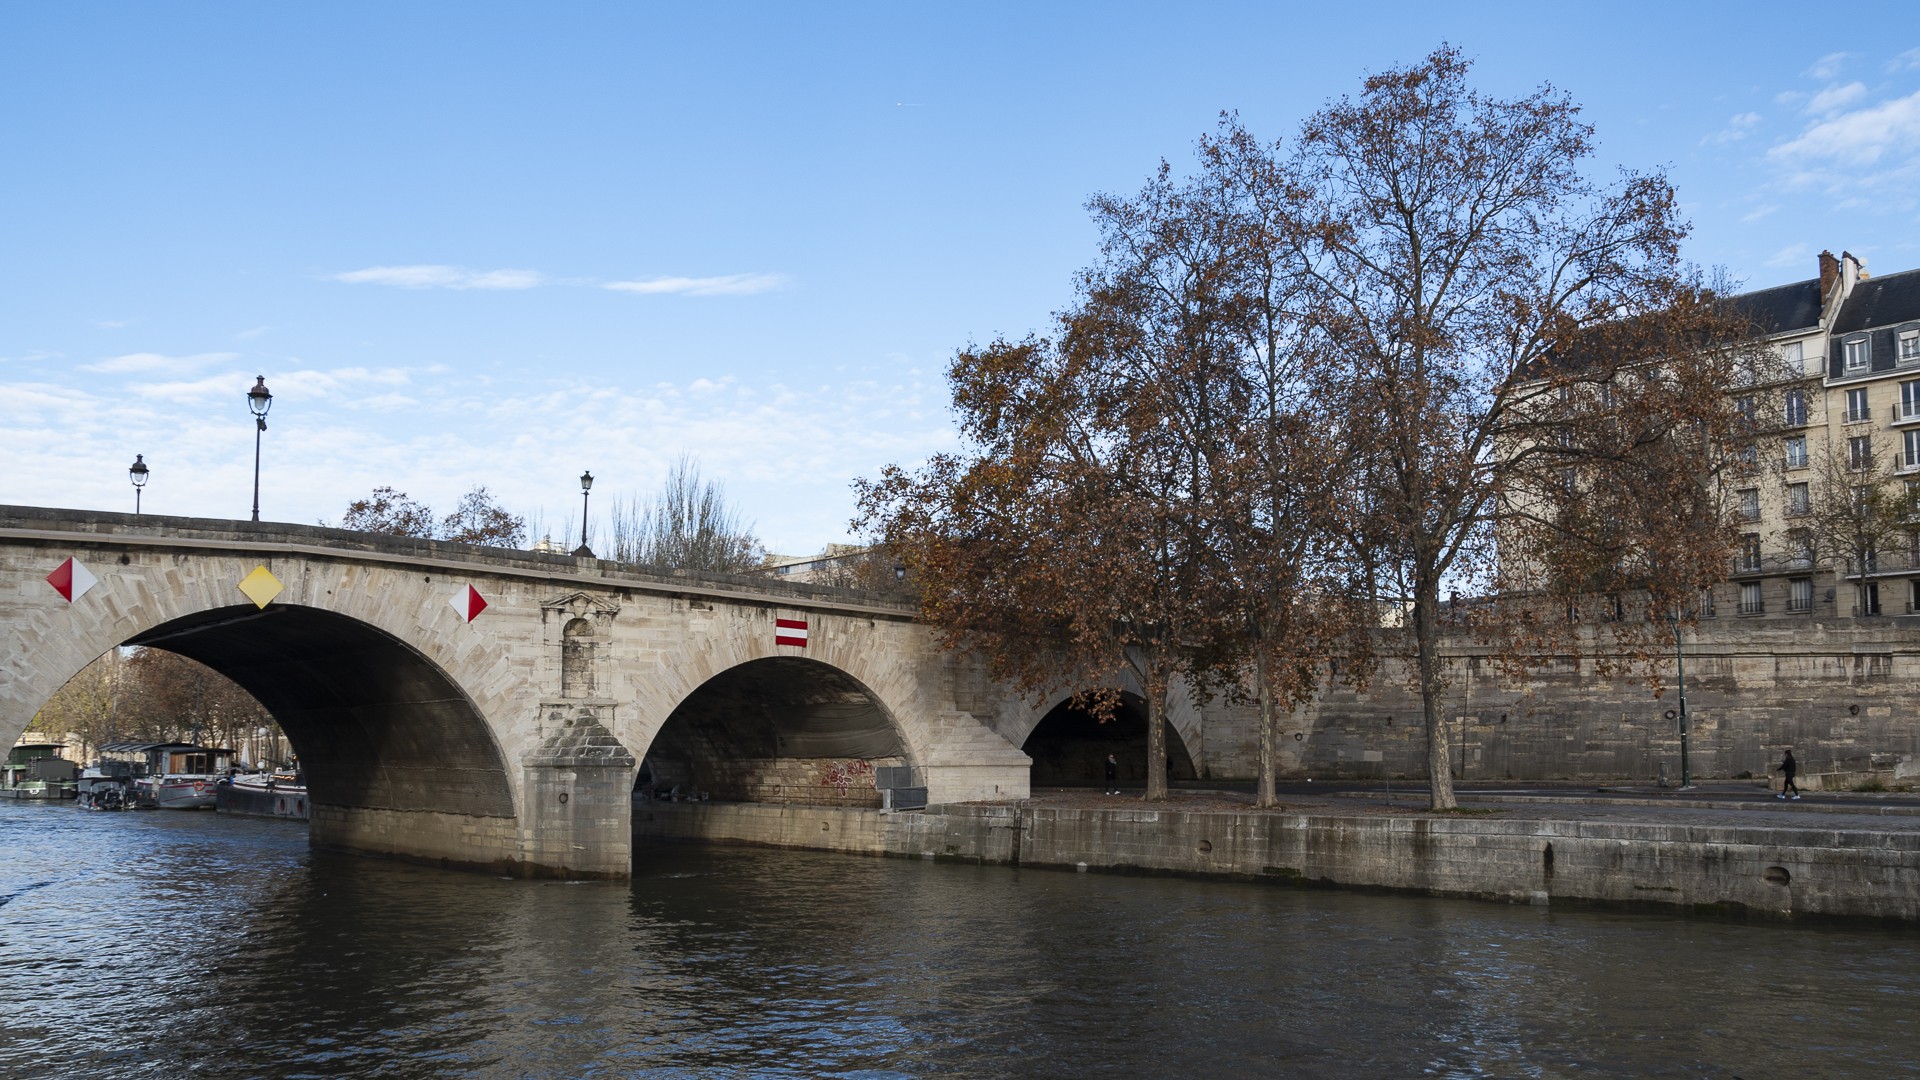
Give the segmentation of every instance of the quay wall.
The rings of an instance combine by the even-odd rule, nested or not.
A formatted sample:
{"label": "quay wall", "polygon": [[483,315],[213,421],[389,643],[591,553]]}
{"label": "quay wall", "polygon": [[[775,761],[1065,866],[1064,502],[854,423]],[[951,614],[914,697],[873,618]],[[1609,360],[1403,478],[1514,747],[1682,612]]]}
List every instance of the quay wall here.
{"label": "quay wall", "polygon": [[1920,833],[1799,827],[1713,826],[1513,818],[1216,812],[983,805],[936,806],[923,813],[893,814],[850,808],[707,803],[635,806],[635,848],[666,841],[744,844],[1038,867],[1166,874],[1382,890],[1546,905],[1556,903],[1668,910],[1785,920],[1818,916],[1920,923]]}
{"label": "quay wall", "polygon": [[[1683,633],[1692,776],[1707,779],[1765,776],[1788,746],[1794,749],[1804,776],[1830,776],[1824,787],[1841,789],[1876,780],[1885,785],[1920,783],[1920,616],[1751,619],[1722,616]],[[1591,657],[1550,657],[1523,678],[1509,679],[1470,642],[1448,644],[1443,712],[1458,780],[1655,779],[1680,777],[1680,744],[1673,656],[1638,677],[1600,678]],[[1388,659],[1365,693],[1338,686],[1286,720],[1278,744],[1282,776],[1296,778],[1425,777],[1425,740],[1419,698],[1410,691],[1405,662]],[[1217,779],[1250,779],[1258,772],[1258,708],[1216,700],[1195,707],[1184,737],[1201,775]],[[1648,680],[1656,674],[1664,688],[1658,694]]]}

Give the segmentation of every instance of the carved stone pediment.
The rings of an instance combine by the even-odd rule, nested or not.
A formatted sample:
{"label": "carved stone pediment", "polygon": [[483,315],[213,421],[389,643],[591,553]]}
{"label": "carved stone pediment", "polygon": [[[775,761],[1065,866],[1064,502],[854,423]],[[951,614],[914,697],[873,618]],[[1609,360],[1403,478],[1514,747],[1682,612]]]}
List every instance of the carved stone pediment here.
{"label": "carved stone pediment", "polygon": [[544,618],[557,617],[563,623],[574,618],[587,618],[602,626],[608,624],[619,612],[620,606],[610,600],[581,591],[573,591],[540,602]]}

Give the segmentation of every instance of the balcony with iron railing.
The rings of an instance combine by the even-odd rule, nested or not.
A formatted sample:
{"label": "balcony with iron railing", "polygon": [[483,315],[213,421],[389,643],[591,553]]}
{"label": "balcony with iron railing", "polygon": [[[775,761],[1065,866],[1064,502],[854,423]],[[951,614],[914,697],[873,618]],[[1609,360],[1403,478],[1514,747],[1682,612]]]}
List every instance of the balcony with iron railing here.
{"label": "balcony with iron railing", "polygon": [[1737,615],[1755,615],[1764,614],[1765,608],[1765,599],[1755,599],[1751,600],[1743,599],[1737,603]]}
{"label": "balcony with iron railing", "polygon": [[1894,404],[1891,423],[1896,426],[1920,423],[1920,400],[1908,400],[1904,399]]}

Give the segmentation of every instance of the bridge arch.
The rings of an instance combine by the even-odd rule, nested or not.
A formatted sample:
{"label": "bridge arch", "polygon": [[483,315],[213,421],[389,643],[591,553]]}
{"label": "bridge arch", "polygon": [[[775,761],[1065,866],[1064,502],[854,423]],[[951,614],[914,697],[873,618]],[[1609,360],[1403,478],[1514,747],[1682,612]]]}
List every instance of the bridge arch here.
{"label": "bridge arch", "polygon": [[[1136,786],[1145,782],[1147,763],[1148,719],[1147,703],[1140,695],[1125,690],[1113,715],[1103,722],[1069,695],[1062,695],[1032,726],[1020,747],[1033,761],[1030,781],[1035,788],[1089,786],[1104,783],[1106,755],[1115,756],[1121,785]],[[1185,780],[1198,778],[1195,760],[1177,723],[1168,723],[1167,755],[1170,779]]]}
{"label": "bridge arch", "polygon": [[897,720],[873,691],[847,673],[823,661],[800,656],[772,656],[745,661],[713,676],[684,698],[667,717],[647,749],[637,782],[652,794],[697,795],[727,801],[862,806],[880,805],[872,780],[877,767],[910,764],[905,737]]}
{"label": "bridge arch", "polygon": [[375,626],[335,612],[298,605],[240,605],[183,615],[132,636],[122,644],[163,649],[194,659],[239,684],[274,715],[301,760],[317,820],[342,809],[513,819],[514,799],[504,757],[483,717],[453,679],[414,647]]}

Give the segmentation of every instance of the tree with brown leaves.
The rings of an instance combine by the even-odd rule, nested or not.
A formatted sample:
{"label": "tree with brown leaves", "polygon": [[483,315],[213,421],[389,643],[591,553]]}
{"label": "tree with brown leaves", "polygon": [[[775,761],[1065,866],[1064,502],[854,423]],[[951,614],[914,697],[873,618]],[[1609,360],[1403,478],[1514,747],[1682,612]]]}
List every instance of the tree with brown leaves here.
{"label": "tree with brown leaves", "polygon": [[1307,190],[1297,260],[1309,276],[1327,406],[1351,424],[1357,483],[1366,503],[1363,556],[1409,604],[1410,652],[1423,707],[1434,808],[1454,807],[1448,747],[1441,730],[1443,591],[1499,595],[1500,602],[1471,605],[1473,629],[1509,663],[1522,666],[1545,650],[1591,649],[1603,669],[1648,659],[1663,640],[1657,614],[1684,608],[1704,585],[1722,578],[1735,540],[1715,478],[1747,438],[1727,391],[1755,373],[1747,323],[1678,258],[1686,228],[1664,175],[1627,173],[1610,185],[1587,177],[1593,134],[1567,96],[1547,86],[1519,99],[1490,98],[1468,85],[1469,61],[1444,46],[1418,64],[1368,77],[1359,100],[1341,98],[1308,119],[1283,167]]}

